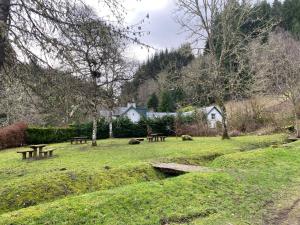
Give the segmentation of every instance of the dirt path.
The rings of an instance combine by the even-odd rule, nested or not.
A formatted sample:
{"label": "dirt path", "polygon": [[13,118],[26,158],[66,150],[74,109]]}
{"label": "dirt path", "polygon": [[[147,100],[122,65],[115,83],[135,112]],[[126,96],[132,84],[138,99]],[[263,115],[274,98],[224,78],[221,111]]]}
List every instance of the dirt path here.
{"label": "dirt path", "polygon": [[300,225],[300,198],[298,198],[288,207],[278,211],[275,216],[270,219],[266,220],[264,224],[269,225]]}

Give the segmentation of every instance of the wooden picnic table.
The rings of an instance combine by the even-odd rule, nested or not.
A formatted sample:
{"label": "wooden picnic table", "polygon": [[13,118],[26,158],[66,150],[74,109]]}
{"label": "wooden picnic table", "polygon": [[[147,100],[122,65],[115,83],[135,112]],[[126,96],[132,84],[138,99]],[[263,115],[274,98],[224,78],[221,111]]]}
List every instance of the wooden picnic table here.
{"label": "wooden picnic table", "polygon": [[42,149],[48,145],[45,144],[40,144],[36,145],[30,145],[29,147],[33,149],[33,158],[36,158],[42,154]]}
{"label": "wooden picnic table", "polygon": [[160,140],[161,141],[165,141],[165,137],[166,139],[165,135],[164,137],[162,133],[154,133],[149,135],[151,136],[148,138],[149,142],[153,142],[151,141],[158,142]]}
{"label": "wooden picnic table", "polygon": [[74,137],[70,139],[72,145],[74,141],[77,145],[78,141],[81,145],[84,140],[84,143],[87,143],[88,137],[83,136],[81,137]]}

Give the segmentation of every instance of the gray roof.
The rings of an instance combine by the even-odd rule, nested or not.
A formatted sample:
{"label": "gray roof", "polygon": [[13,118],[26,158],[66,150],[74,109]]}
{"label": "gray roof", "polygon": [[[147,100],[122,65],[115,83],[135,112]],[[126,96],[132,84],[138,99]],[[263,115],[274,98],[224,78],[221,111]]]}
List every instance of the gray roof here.
{"label": "gray roof", "polygon": [[160,118],[166,116],[176,116],[177,114],[178,113],[164,112],[147,112],[147,117],[150,118]]}
{"label": "gray roof", "polygon": [[132,106],[127,108],[126,109],[122,114],[121,112],[120,116],[121,116],[125,114],[131,109],[133,109],[137,111],[141,116],[145,116],[146,118],[147,114],[147,108],[145,107],[134,107]]}
{"label": "gray roof", "polygon": [[[222,114],[220,109],[218,107],[214,106],[210,106],[206,107],[198,108],[197,111],[201,111],[206,114],[208,114],[214,109],[215,109],[221,114]],[[194,111],[190,111],[188,112],[184,112],[183,115],[188,116],[186,115],[191,115],[195,112]]]}

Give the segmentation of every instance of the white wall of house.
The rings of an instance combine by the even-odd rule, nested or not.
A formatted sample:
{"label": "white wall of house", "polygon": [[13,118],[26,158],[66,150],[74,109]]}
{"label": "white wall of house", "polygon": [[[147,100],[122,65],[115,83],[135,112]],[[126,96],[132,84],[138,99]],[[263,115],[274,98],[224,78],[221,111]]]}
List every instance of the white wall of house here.
{"label": "white wall of house", "polygon": [[214,108],[208,113],[207,117],[208,123],[210,128],[216,128],[218,122],[221,122],[222,124],[222,116],[219,111]]}
{"label": "white wall of house", "polygon": [[140,121],[141,117],[141,116],[136,110],[132,108],[133,109],[128,110],[124,116],[126,116],[134,123],[136,123]]}

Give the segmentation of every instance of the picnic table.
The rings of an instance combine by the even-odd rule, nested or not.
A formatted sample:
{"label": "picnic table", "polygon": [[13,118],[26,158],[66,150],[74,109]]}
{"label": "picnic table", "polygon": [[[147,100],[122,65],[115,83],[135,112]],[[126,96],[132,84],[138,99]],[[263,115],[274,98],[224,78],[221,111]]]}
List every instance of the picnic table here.
{"label": "picnic table", "polygon": [[72,145],[74,141],[76,144],[79,143],[81,144],[84,143],[82,142],[87,143],[88,138],[84,136],[80,137],[74,137],[70,139]]}
{"label": "picnic table", "polygon": [[47,146],[46,144],[39,144],[37,145],[32,145],[28,146],[33,150],[33,158],[37,158],[37,157],[42,155],[43,148]]}
{"label": "picnic table", "polygon": [[42,149],[48,145],[42,144],[38,144],[40,145],[31,145],[29,146],[31,149],[17,151],[17,153],[23,154],[22,155],[22,159],[27,159],[27,155],[28,155],[28,159],[32,159],[47,158],[48,156],[51,157],[53,156],[53,152],[55,149],[56,148],[51,148],[44,150]]}
{"label": "picnic table", "polygon": [[154,142],[165,141],[166,136],[162,136],[164,135],[160,133],[152,133],[154,134],[149,134],[151,135],[147,137],[149,138],[147,138],[149,142],[153,142],[154,140]]}

